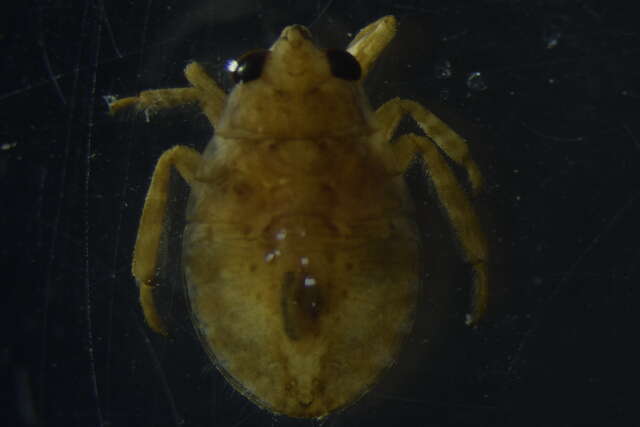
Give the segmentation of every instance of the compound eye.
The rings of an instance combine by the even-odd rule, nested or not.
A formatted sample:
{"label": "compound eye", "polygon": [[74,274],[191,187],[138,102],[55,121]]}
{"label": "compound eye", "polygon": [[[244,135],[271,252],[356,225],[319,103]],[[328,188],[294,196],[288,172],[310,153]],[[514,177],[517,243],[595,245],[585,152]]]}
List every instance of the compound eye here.
{"label": "compound eye", "polygon": [[335,49],[327,49],[326,53],[330,68],[333,76],[341,79],[355,81],[359,79],[361,75],[361,69],[357,59],[345,50]]}
{"label": "compound eye", "polygon": [[244,82],[248,82],[259,78],[262,72],[266,58],[269,52],[268,50],[254,50],[246,53],[237,59],[230,61],[227,67],[235,83]]}

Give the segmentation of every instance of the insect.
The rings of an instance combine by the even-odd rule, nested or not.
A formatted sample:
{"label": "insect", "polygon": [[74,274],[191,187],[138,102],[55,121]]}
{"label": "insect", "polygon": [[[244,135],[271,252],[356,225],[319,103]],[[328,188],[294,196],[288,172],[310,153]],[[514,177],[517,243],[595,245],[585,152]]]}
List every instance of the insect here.
{"label": "insect", "polygon": [[[118,99],[109,106],[114,113],[130,106],[149,112],[194,104],[205,113],[216,133],[202,154],[187,146],[175,146],[164,153],[157,163],[146,198],[135,246],[132,270],[139,286],[142,309],[151,330],[167,333],[155,303],[156,268],[168,194],[170,169],[175,168],[190,188],[183,242],[183,268],[195,326],[208,353],[228,381],[251,401],[273,412],[299,418],[322,418],[354,402],[374,385],[382,371],[392,364],[412,324],[420,278],[421,254],[412,203],[407,191],[403,174],[416,155],[420,155],[475,276],[470,323],[476,323],[485,311],[488,297],[487,244],[472,205],[442,154],[464,169],[474,192],[482,188],[482,176],[464,140],[424,107],[413,101],[395,98],[372,111],[363,92],[362,83],[378,56],[395,34],[396,19],[388,15],[363,28],[345,50],[317,48],[305,26],[287,26],[270,49],[248,52],[229,67],[237,84],[227,96],[196,62],[188,65],[185,74],[192,87],[143,91],[138,97]],[[426,135],[405,134],[390,142],[403,115],[411,116]]]}

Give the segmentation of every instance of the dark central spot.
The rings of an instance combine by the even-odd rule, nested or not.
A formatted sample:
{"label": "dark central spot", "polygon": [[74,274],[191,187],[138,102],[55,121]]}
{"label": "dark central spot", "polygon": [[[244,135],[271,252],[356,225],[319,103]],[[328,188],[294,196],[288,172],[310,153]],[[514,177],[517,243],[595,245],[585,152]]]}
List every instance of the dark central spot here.
{"label": "dark central spot", "polygon": [[322,288],[314,276],[306,272],[286,272],[283,278],[281,294],[281,304],[284,330],[287,336],[293,340],[298,340],[313,334],[317,331],[319,317],[323,308],[322,293]]}

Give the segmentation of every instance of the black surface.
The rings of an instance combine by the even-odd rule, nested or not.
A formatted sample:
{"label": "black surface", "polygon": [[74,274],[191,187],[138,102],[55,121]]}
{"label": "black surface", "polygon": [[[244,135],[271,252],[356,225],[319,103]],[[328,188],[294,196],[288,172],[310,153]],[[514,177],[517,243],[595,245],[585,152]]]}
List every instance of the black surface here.
{"label": "black surface", "polygon": [[193,1],[103,2],[37,1],[4,14],[0,138],[0,180],[2,187],[2,254],[8,279],[4,281],[7,338],[2,347],[2,363],[9,369],[7,425],[66,426],[233,426],[314,424],[269,415],[238,395],[210,364],[191,330],[178,286],[171,290],[173,334],[167,339],[152,334],[143,322],[129,265],[139,215],[153,165],[162,151],[179,142],[201,149],[211,134],[204,116],[188,111],[167,114],[146,123],[143,117],[114,118],[107,115],[104,95],[132,95],[143,89],[185,85],[181,70],[193,58],[203,62],[224,83],[223,62],[250,49],[269,46],[286,23],[311,24],[312,33],[326,46],[344,46],[353,32],[382,15],[395,14],[400,22],[398,35],[366,83],[374,107],[396,95],[421,101],[467,137],[488,181],[488,191],[477,203],[492,242],[493,304],[490,319],[474,331],[462,325],[469,279],[426,182],[414,168],[408,176],[425,221],[423,229],[433,271],[427,283],[440,283],[443,304],[438,323],[428,324],[424,313],[395,370],[359,404],[325,423],[332,426],[380,425],[425,426],[638,426],[636,356],[640,197],[640,34],[632,2],[564,1],[388,1],[325,2]]}

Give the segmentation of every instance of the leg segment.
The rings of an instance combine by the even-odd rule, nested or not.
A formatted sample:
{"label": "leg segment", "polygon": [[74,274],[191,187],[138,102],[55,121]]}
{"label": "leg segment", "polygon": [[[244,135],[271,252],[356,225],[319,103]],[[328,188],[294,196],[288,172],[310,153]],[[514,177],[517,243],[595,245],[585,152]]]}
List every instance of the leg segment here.
{"label": "leg segment", "polygon": [[191,104],[198,104],[214,127],[218,124],[226,98],[224,91],[208,76],[202,66],[194,62],[186,66],[185,73],[186,78],[194,87],[182,88],[149,90],[141,92],[138,97],[130,97],[117,100],[108,105],[111,113],[117,113],[122,110],[134,106],[138,109],[153,112],[165,109],[170,109]]}
{"label": "leg segment", "polygon": [[400,137],[392,147],[397,159],[407,165],[411,162],[416,153],[420,153],[423,157],[426,168],[436,190],[438,197],[447,213],[461,245],[466,259],[472,266],[474,274],[474,290],[471,313],[467,320],[469,324],[477,323],[486,310],[488,298],[488,275],[487,268],[488,250],[486,240],[478,219],[470,202],[447,163],[438,150],[429,139],[413,134],[407,134]]}
{"label": "leg segment", "polygon": [[391,139],[400,120],[404,114],[409,114],[431,140],[436,143],[445,154],[456,163],[464,167],[471,185],[474,194],[482,189],[483,181],[482,176],[476,164],[471,157],[465,140],[426,108],[414,101],[395,98],[382,105],[376,112],[376,119],[387,141]]}
{"label": "leg segment", "polygon": [[351,42],[346,50],[358,60],[361,67],[362,75],[363,80],[372,66],[382,51],[393,38],[396,31],[396,18],[390,15],[381,18],[362,29]]}
{"label": "leg segment", "polygon": [[[450,220],[462,247],[465,258],[472,266],[474,274],[474,288],[471,313],[466,321],[470,324],[477,323],[486,311],[488,300],[488,246],[477,216],[467,196],[444,158],[439,151],[438,147],[456,163],[464,167],[474,192],[478,191],[482,184],[482,177],[476,164],[471,158],[465,141],[432,113],[417,103],[409,100],[394,99],[381,106],[376,112],[376,121],[382,134],[384,142],[382,147],[377,147],[390,171],[401,173],[406,169],[416,154],[420,154],[439,198]],[[412,134],[402,135],[392,144],[388,144],[404,114],[410,114],[429,138]]]}
{"label": "leg segment", "polygon": [[145,317],[150,327],[155,331],[162,334],[166,334],[166,329],[157,311],[153,298],[153,289],[156,285],[155,280],[157,256],[163,229],[171,168],[175,167],[189,185],[194,185],[195,175],[202,159],[198,152],[188,147],[176,146],[163,153],[155,168],[145,202],[137,236],[133,257],[132,272],[138,283],[140,290],[140,299]]}

